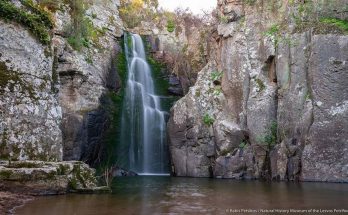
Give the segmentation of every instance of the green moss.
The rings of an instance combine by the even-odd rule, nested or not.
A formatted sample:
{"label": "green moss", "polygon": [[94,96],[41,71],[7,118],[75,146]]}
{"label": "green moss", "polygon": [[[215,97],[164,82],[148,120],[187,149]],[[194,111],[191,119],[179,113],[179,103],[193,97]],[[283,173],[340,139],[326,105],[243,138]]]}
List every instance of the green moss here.
{"label": "green moss", "polygon": [[13,173],[11,172],[13,171],[7,170],[1,170],[0,173],[0,179],[3,180],[9,179]]}
{"label": "green moss", "polygon": [[150,56],[151,55],[147,54],[148,58],[147,59],[150,66],[152,70],[152,74],[156,91],[156,94],[161,95],[166,95],[168,94],[167,91],[169,87],[169,83],[165,78],[166,74],[163,73],[163,72],[165,68],[164,64],[163,64]]}
{"label": "green moss", "polygon": [[163,110],[168,111],[178,99],[178,97],[174,96],[170,96],[168,91],[169,85],[168,76],[167,72],[166,65],[152,57],[151,51],[151,47],[149,43],[146,39],[143,39],[144,43],[145,43],[147,60],[151,68],[153,81],[154,81],[155,91],[156,95],[167,97],[161,101]]}
{"label": "green moss", "polygon": [[255,79],[256,82],[259,90],[257,91],[259,92],[263,91],[266,87],[262,80],[257,78],[258,79]]}
{"label": "green moss", "polygon": [[341,30],[345,33],[348,33],[348,22],[347,20],[343,20],[335,18],[324,18],[320,19],[320,22],[326,24],[334,26]]}
{"label": "green moss", "polygon": [[203,120],[202,118],[204,124],[209,126],[213,125],[213,124],[215,120],[214,118],[207,113],[203,116]]}
{"label": "green moss", "polygon": [[5,128],[3,132],[1,141],[0,146],[0,153],[1,159],[7,160],[9,157],[8,152],[6,152],[8,137],[7,129]]}
{"label": "green moss", "polygon": [[58,60],[57,47],[55,47],[54,50],[54,55],[52,67],[52,72],[51,81],[52,79],[51,86],[51,91],[55,93],[59,92],[58,91],[58,88],[57,90],[56,85],[58,85],[59,77],[57,70],[58,66]]}
{"label": "green moss", "polygon": [[23,161],[25,162],[20,162],[10,163],[12,164],[7,166],[10,168],[39,168],[43,165],[37,163],[27,162]]}
{"label": "green moss", "polygon": [[243,0],[244,3],[250,5],[250,6],[255,4],[256,2],[256,0]]}
{"label": "green moss", "polygon": [[127,80],[127,71],[128,71],[126,58],[125,54],[123,44],[124,46],[124,39],[128,38],[123,38],[119,43],[120,47],[123,47],[122,51],[117,54],[113,63],[115,66],[121,81],[121,86],[118,92],[110,91],[105,94],[105,99],[110,102],[104,107],[108,114],[111,120],[110,126],[106,132],[105,139],[106,153],[105,159],[102,160],[100,164],[97,168],[97,174],[102,174],[103,170],[110,167],[117,159],[117,155],[116,151],[119,140],[121,130],[119,126],[121,123],[121,114],[123,102]]}
{"label": "green moss", "polygon": [[60,175],[64,175],[68,174],[69,168],[70,170],[69,165],[59,164],[59,167],[57,169],[57,174]]}
{"label": "green moss", "polygon": [[239,144],[239,148],[243,149],[247,146],[247,142],[244,140]]}
{"label": "green moss", "polygon": [[196,97],[200,97],[201,95],[201,91],[198,89],[196,89],[195,94]]}
{"label": "green moss", "polygon": [[8,21],[13,21],[18,23],[28,28],[28,30],[36,36],[40,41],[42,43],[46,45],[50,43],[50,29],[52,29],[54,25],[52,21],[46,16],[47,14],[41,11],[37,10],[31,13],[29,13],[22,9],[16,7],[13,3],[6,1],[2,0],[0,3],[0,17]]}

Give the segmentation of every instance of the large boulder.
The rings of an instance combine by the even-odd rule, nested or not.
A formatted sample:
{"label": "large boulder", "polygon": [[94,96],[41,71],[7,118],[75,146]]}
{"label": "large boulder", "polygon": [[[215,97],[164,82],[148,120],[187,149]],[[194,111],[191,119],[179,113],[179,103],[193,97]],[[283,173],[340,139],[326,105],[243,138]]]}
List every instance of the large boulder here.
{"label": "large boulder", "polygon": [[88,167],[88,165],[78,161],[68,162],[53,162],[31,161],[22,161],[6,162],[2,161],[0,164],[0,186],[5,190],[16,192],[22,192],[33,195],[42,195],[63,194],[69,191],[81,191],[98,189],[97,186],[97,181],[95,175],[95,170]]}

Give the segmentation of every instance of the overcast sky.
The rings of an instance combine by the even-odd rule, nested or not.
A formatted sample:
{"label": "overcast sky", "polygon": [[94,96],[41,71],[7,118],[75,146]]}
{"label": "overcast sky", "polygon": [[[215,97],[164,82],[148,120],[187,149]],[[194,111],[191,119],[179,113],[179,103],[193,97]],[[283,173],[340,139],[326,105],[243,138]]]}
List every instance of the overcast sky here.
{"label": "overcast sky", "polygon": [[162,7],[171,11],[178,7],[181,7],[185,9],[188,7],[192,12],[196,14],[201,13],[201,10],[210,10],[215,8],[217,4],[217,1],[215,0],[159,0],[160,7]]}

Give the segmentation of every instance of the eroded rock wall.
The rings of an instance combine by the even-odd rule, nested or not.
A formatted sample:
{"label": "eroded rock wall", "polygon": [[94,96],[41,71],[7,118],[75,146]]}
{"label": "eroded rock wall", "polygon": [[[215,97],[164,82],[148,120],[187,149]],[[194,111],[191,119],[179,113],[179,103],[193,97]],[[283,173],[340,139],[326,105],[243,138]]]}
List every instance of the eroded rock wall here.
{"label": "eroded rock wall", "polygon": [[[168,126],[170,150],[172,155],[173,173],[179,176],[238,178],[260,178],[289,180],[347,182],[347,176],[347,122],[347,70],[346,66],[348,37],[316,21],[320,16],[347,17],[346,13],[339,8],[347,1],[338,1],[334,4],[325,2],[318,2],[310,7],[302,2],[274,1],[238,1],[222,0],[218,2],[222,19],[218,29],[219,38],[216,38],[216,50],[207,67],[200,72],[196,85],[190,89],[189,93],[173,107]],[[313,11],[309,17],[298,14],[299,9]],[[220,70],[223,74],[219,81],[215,80]],[[205,89],[201,95],[196,89]]]}
{"label": "eroded rock wall", "polygon": [[90,154],[99,154],[100,144],[104,136],[103,132],[107,130],[109,117],[100,107],[102,99],[107,91],[117,91],[120,86],[120,81],[116,69],[116,54],[121,51],[119,40],[123,33],[122,22],[118,15],[118,8],[119,2],[115,0],[102,2],[98,1],[94,2],[86,12],[86,16],[90,18],[95,28],[104,29],[105,34],[99,37],[97,47],[82,50],[78,52],[72,49],[64,38],[58,34],[72,21],[68,10],[56,14],[57,18],[62,17],[64,21],[53,40],[55,46],[57,61],[56,67],[59,78],[58,94],[59,102],[62,107],[63,113],[62,126],[64,148],[64,160],[85,160],[94,163],[98,156],[90,156]]}

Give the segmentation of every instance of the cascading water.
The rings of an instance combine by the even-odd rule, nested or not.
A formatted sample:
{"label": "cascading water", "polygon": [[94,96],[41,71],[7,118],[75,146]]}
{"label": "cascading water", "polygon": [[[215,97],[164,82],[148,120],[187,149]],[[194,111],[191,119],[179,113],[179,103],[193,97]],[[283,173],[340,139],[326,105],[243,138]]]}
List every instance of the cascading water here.
{"label": "cascading water", "polygon": [[169,172],[168,165],[168,157],[167,153],[165,131],[166,127],[165,116],[166,112],[161,109],[161,97],[155,94],[155,89],[150,67],[147,61],[142,38],[136,34],[130,34],[125,40],[125,48],[128,65],[128,77],[123,106],[121,122],[121,145],[125,146],[121,153],[129,158],[127,164],[129,169],[140,174],[165,174]]}

